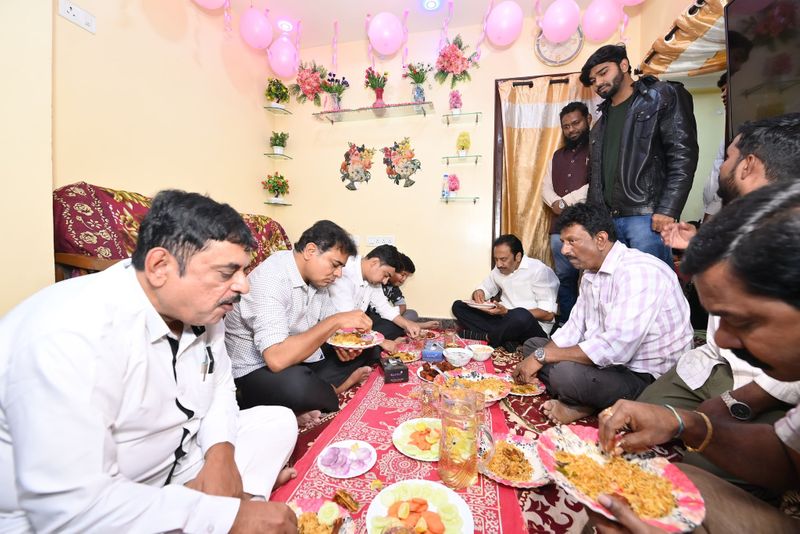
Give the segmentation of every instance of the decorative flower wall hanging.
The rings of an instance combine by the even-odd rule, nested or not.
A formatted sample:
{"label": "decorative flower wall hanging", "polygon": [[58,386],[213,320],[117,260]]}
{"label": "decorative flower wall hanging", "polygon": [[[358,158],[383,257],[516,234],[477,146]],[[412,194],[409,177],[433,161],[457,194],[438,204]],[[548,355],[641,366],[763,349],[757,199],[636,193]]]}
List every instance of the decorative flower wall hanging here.
{"label": "decorative flower wall hanging", "polygon": [[387,175],[396,185],[400,185],[400,179],[404,180],[403,187],[409,187],[416,182],[410,179],[411,175],[421,168],[421,164],[419,160],[414,157],[414,151],[411,147],[409,138],[405,137],[401,142],[394,142],[392,146],[383,148],[383,162],[386,166]]}
{"label": "decorative flower wall hanging", "polygon": [[476,52],[466,57],[465,52],[468,47],[464,45],[461,36],[457,35],[452,42],[448,42],[446,46],[442,48],[436,62],[436,67],[437,71],[433,76],[439,83],[444,84],[448,78],[452,76],[450,84],[453,89],[458,81],[468,81],[472,79],[468,71],[470,67],[478,67]]}
{"label": "decorative flower wall hanging", "polygon": [[358,146],[353,143],[348,143],[349,148],[344,155],[344,160],[340,167],[341,178],[342,182],[350,182],[345,186],[348,190],[355,191],[358,187],[357,183],[364,182],[368,182],[371,177],[370,170],[375,150],[371,148],[366,148],[365,145]]}
{"label": "decorative flower wall hanging", "polygon": [[325,68],[313,62],[311,64],[301,63],[297,74],[296,83],[290,85],[289,90],[299,103],[304,103],[310,99],[315,105],[320,106],[321,102],[320,94],[323,90],[322,84],[326,77],[327,72]]}

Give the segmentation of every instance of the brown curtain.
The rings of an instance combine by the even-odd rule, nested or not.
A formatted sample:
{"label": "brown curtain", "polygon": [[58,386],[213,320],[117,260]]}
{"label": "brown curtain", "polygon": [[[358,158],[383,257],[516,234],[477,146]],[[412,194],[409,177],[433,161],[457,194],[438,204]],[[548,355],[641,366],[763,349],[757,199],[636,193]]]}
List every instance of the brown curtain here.
{"label": "brown curtain", "polygon": [[503,80],[497,82],[502,140],[502,172],[499,191],[500,199],[500,233],[519,236],[528,255],[552,265],[549,241],[549,225],[550,211],[544,206],[541,196],[542,183],[547,168],[551,163],[552,156],[562,143],[559,113],[564,106],[573,101],[583,101],[594,115],[597,102],[594,93],[579,82],[579,72],[566,75],[544,76],[527,79]]}

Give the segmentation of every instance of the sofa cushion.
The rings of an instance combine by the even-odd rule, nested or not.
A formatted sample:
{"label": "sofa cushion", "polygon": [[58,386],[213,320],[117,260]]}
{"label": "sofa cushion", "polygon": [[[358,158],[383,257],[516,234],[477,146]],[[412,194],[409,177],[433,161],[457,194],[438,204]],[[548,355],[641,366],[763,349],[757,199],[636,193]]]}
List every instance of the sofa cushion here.
{"label": "sofa cushion", "polygon": [[[56,189],[53,194],[55,252],[79,254],[102,259],[123,259],[131,256],[135,248],[140,224],[151,205],[151,199],[141,194],[101,187],[82,182],[78,182]],[[250,229],[259,246],[251,253],[251,261],[248,272],[277,250],[291,249],[291,243],[280,223],[264,215],[242,214],[243,219]]]}

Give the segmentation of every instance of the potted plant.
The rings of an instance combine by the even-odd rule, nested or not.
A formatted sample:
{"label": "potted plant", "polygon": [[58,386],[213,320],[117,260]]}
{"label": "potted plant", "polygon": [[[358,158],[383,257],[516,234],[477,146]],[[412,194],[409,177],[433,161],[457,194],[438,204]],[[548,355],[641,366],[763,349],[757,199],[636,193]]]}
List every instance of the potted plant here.
{"label": "potted plant", "polygon": [[388,78],[388,71],[381,74],[376,71],[371,67],[366,69],[364,86],[375,90],[376,99],[372,106],[373,107],[384,107],[385,105],[383,98],[384,89]]}
{"label": "potted plant", "polygon": [[270,142],[271,148],[274,154],[284,154],[286,143],[289,136],[288,132],[277,132],[273,131],[270,138]]}
{"label": "potted plant", "polygon": [[459,157],[465,157],[467,154],[471,144],[470,136],[468,132],[461,132],[458,136],[456,143],[457,152]]}
{"label": "potted plant", "polygon": [[275,174],[268,175],[266,179],[262,181],[262,187],[276,198],[289,193],[289,184],[287,179],[281,174],[276,172]]}
{"label": "potted plant", "polygon": [[449,97],[449,105],[451,114],[455,115],[460,114],[462,105],[461,93],[457,90],[451,90]]}
{"label": "potted plant", "polygon": [[339,111],[341,108],[341,99],[344,91],[349,87],[349,83],[344,76],[337,78],[335,73],[330,72],[325,80],[322,81],[321,86],[321,90],[329,95],[330,101],[326,106],[327,111]]}
{"label": "potted plant", "polygon": [[423,85],[427,78],[427,73],[432,71],[432,65],[420,62],[418,63],[409,63],[406,67],[406,69],[402,76],[409,79],[411,81],[413,88],[412,98],[415,103],[420,103],[425,102],[425,95]]}
{"label": "potted plant", "polygon": [[456,174],[449,174],[447,180],[448,178],[448,189],[449,191],[448,196],[453,197],[457,196],[460,188],[460,183],[459,179]]}
{"label": "potted plant", "polygon": [[265,93],[266,98],[271,101],[269,105],[271,107],[281,109],[285,109],[284,104],[288,102],[290,97],[288,89],[279,79],[274,78],[270,78]]}

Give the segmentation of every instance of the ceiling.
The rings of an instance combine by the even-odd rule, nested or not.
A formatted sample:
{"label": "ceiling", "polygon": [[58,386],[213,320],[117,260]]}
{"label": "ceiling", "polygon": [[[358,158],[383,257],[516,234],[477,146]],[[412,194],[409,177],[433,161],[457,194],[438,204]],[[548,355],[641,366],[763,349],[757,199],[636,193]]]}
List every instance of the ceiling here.
{"label": "ceiling", "polygon": [[[447,15],[447,0],[441,0],[439,9],[435,11],[425,11],[422,6],[424,0],[231,0],[234,18],[250,6],[269,9],[270,20],[274,22],[285,18],[295,24],[297,20],[301,20],[301,48],[310,48],[332,43],[333,34],[333,21],[337,20],[339,24],[338,42],[361,40],[366,37],[365,23],[367,14],[374,15],[383,11],[391,12],[402,20],[404,10],[408,9],[408,31],[413,32],[428,31],[440,29]],[[481,25],[491,0],[454,0],[453,14],[449,27],[459,27],[471,25]],[[533,2],[529,0],[516,0],[526,17],[533,17]],[[591,0],[575,0],[583,10]],[[553,0],[541,0],[543,12]],[[495,6],[501,0],[495,0]]]}

